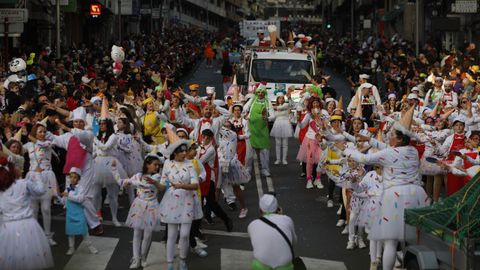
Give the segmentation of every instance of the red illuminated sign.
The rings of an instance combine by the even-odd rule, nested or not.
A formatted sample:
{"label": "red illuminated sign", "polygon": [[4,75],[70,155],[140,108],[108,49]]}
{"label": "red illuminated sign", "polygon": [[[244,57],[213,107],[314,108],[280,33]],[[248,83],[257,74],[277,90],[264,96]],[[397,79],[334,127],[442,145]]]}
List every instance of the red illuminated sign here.
{"label": "red illuminated sign", "polygon": [[101,14],[101,5],[99,4],[91,4],[90,7],[90,15],[93,16],[100,16]]}

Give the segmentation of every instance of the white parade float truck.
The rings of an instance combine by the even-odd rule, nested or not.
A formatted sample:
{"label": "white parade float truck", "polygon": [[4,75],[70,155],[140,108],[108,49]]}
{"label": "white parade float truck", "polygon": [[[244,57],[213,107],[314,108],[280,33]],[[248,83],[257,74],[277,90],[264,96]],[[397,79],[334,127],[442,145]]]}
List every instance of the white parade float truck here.
{"label": "white parade float truck", "polygon": [[302,53],[291,52],[285,47],[278,47],[274,49],[267,47],[259,47],[247,46],[242,54],[242,59],[237,76],[238,84],[243,85],[247,87],[254,84],[262,82],[267,82],[266,86],[269,100],[274,104],[276,100],[274,93],[275,89],[282,89],[286,92],[292,85],[295,89],[292,95],[292,101],[297,102],[300,98],[300,92],[306,87],[311,86],[311,78],[316,74],[315,49]]}

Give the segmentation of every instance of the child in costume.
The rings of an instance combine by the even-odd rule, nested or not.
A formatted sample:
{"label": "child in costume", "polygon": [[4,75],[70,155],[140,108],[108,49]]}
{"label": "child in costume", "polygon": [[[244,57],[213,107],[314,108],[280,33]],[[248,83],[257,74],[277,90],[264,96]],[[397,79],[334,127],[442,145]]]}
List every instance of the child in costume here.
{"label": "child in costume", "polygon": [[81,178],[81,172],[79,168],[71,167],[69,175],[70,185],[63,194],[66,206],[66,225],[65,230],[68,240],[69,248],[66,255],[73,255],[75,248],[75,236],[79,235],[83,236],[84,241],[92,254],[98,253],[98,250],[93,246],[88,233],[88,227],[85,219],[84,208],[82,205],[85,199],[82,190],[82,186],[78,185]]}
{"label": "child in costume", "polygon": [[33,217],[31,206],[31,196],[41,196],[45,191],[43,184],[40,166],[25,179],[20,179],[21,173],[15,166],[4,157],[0,159],[0,219],[3,223],[0,227],[0,248],[1,252],[0,269],[46,269],[54,266],[49,243],[45,234],[37,221]]}
{"label": "child in costume", "polygon": [[112,170],[116,179],[120,186],[133,185],[137,190],[136,197],[131,206],[125,224],[134,230],[133,243],[133,256],[131,262],[130,269],[134,269],[147,266],[147,257],[151,244],[153,231],[160,231],[159,215],[158,214],[159,204],[157,199],[159,190],[165,189],[160,183],[159,171],[160,167],[160,161],[158,156],[148,155],[144,162],[142,172],[135,175],[128,179],[121,179],[116,167],[116,161],[112,165]]}

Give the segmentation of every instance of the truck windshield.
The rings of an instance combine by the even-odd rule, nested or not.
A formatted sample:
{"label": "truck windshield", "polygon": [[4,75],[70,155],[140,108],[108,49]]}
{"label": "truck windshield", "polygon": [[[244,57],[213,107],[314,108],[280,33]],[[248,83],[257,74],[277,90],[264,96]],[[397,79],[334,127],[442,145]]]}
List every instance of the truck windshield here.
{"label": "truck windshield", "polygon": [[285,83],[306,84],[310,82],[306,75],[312,76],[312,62],[305,60],[292,60],[270,59],[258,59],[253,61],[252,66],[252,75],[254,80],[258,82],[263,81],[271,83]]}

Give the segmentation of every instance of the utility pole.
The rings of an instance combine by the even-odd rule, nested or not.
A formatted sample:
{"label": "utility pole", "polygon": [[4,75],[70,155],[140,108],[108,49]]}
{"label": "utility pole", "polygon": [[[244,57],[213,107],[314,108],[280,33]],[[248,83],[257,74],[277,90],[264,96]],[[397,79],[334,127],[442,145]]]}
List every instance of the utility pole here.
{"label": "utility pole", "polygon": [[57,51],[56,55],[59,60],[61,57],[61,49],[60,30],[60,0],[56,0],[56,43]]}

